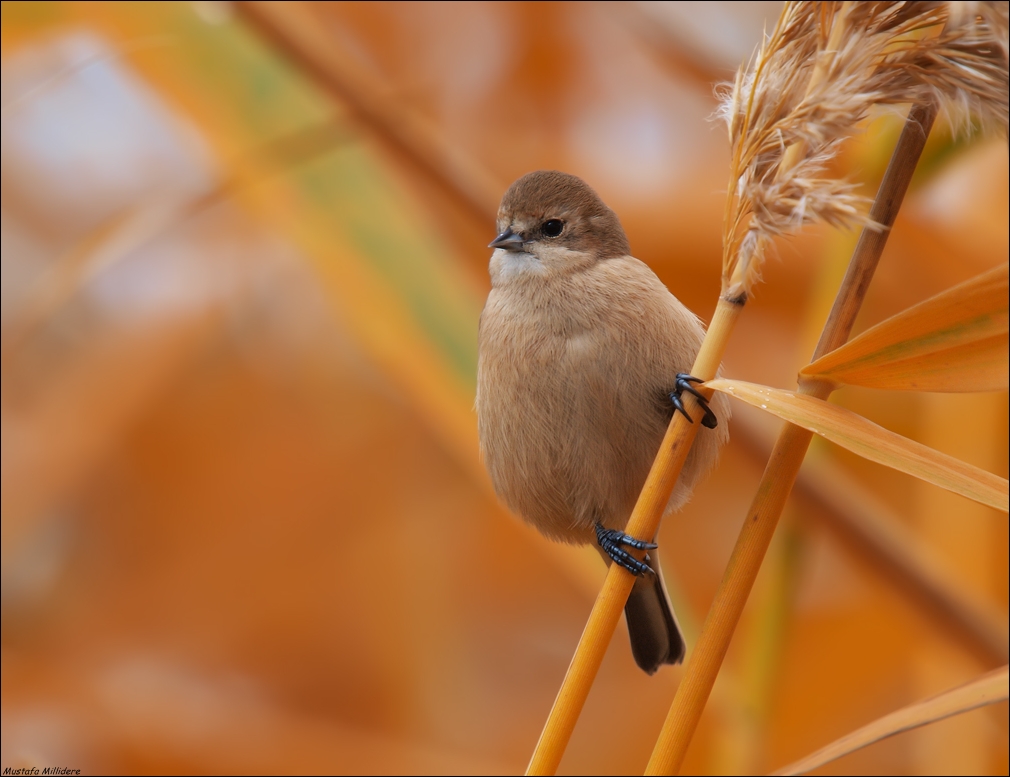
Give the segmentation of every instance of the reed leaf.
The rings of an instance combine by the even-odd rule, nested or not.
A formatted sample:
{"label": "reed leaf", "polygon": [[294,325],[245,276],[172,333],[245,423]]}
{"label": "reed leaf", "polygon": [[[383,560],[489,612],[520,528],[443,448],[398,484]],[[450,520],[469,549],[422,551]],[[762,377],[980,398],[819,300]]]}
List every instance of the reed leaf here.
{"label": "reed leaf", "polygon": [[1008,264],[1003,264],[887,319],[802,369],[800,375],[832,382],[882,389],[950,392],[993,391],[1008,389]]}
{"label": "reed leaf", "polygon": [[883,428],[850,411],[814,397],[737,380],[717,379],[705,383],[707,388],[723,392],[821,436],[867,459],[906,473],[1004,512],[1010,512],[1010,489],[1006,480]]}
{"label": "reed leaf", "polygon": [[923,701],[904,707],[844,736],[812,754],[772,774],[779,775],[796,775],[805,773],[890,736],[987,705],[1008,700],[1008,681],[1010,677],[1010,667],[1003,666],[970,682]]}

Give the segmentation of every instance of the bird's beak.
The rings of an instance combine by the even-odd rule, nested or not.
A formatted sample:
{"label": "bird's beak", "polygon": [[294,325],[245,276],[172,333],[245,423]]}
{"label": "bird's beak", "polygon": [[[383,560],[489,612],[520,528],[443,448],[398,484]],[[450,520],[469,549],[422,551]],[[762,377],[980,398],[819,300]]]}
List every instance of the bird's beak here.
{"label": "bird's beak", "polygon": [[507,228],[490,243],[488,247],[493,248],[502,248],[509,251],[517,251],[521,249],[525,242],[522,236],[512,231],[511,227]]}

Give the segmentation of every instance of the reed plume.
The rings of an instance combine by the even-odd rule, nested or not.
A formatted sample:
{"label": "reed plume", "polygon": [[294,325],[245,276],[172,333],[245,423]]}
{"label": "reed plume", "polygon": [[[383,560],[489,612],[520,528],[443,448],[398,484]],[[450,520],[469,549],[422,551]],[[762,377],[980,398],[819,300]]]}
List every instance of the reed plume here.
{"label": "reed plume", "polygon": [[723,239],[723,297],[743,302],[758,279],[769,241],[819,221],[835,226],[870,223],[865,214],[865,200],[851,183],[831,177],[827,171],[843,140],[850,136],[876,105],[932,104],[950,116],[954,125],[964,125],[969,114],[986,126],[1007,133],[1007,3],[875,2],[787,3],[774,29],[732,85],[722,88],[719,116],[727,122],[731,146],[731,171]]}

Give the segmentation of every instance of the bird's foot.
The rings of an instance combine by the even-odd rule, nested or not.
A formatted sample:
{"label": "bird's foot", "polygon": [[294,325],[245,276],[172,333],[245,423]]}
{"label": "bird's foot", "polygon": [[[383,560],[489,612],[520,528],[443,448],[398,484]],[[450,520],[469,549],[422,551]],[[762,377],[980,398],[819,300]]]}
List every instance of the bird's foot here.
{"label": "bird's foot", "polygon": [[694,388],[693,383],[702,383],[703,381],[686,373],[680,373],[676,375],[675,388],[669,395],[675,410],[681,412],[689,422],[693,424],[693,420],[684,407],[682,393],[687,392],[695,396],[698,402],[704,411],[704,416],[701,422],[703,426],[710,429],[715,428],[719,422],[709,406],[707,398]]}
{"label": "bird's foot", "polygon": [[627,546],[641,550],[654,549],[658,547],[655,543],[639,540],[623,532],[617,530],[604,528],[601,523],[596,523],[597,542],[612,560],[636,576],[655,573],[648,563],[649,559],[647,554],[643,561],[636,558],[620,546]]}

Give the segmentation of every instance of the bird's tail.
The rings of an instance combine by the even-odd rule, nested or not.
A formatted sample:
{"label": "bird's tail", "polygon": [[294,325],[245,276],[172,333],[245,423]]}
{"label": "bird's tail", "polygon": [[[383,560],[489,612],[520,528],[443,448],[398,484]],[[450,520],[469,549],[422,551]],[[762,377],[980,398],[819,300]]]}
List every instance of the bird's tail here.
{"label": "bird's tail", "polygon": [[686,645],[665,588],[656,553],[650,561],[655,573],[637,577],[625,609],[633,656],[638,666],[651,675],[663,664],[680,664],[685,655]]}

